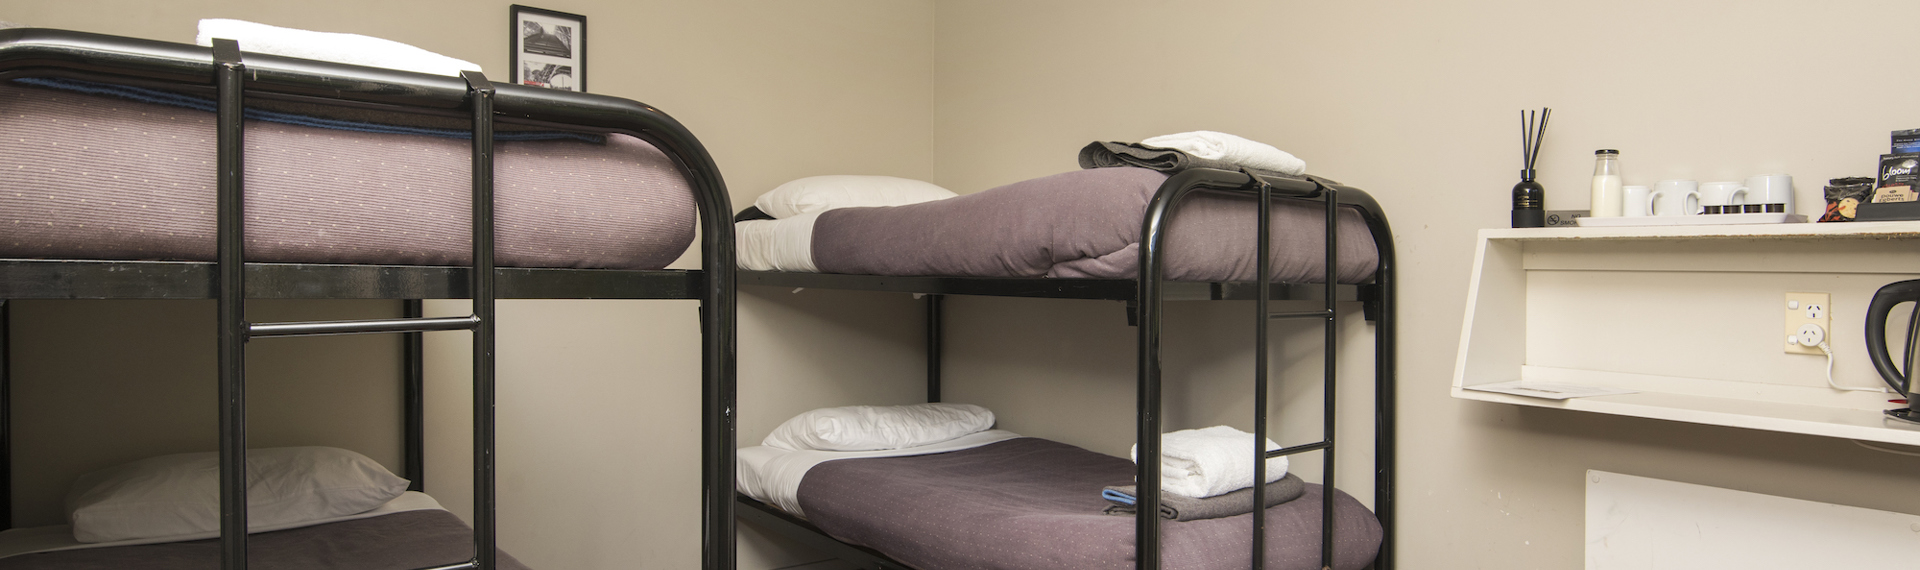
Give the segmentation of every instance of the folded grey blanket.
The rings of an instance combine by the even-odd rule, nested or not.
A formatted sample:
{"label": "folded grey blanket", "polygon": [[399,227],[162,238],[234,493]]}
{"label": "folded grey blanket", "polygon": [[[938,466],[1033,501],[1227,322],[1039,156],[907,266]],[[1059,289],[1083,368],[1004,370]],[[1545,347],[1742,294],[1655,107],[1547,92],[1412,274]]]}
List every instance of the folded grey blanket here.
{"label": "folded grey blanket", "polygon": [[[1229,517],[1253,512],[1253,488],[1249,487],[1208,498],[1196,498],[1170,493],[1162,493],[1160,509],[1162,518],[1184,521]],[[1272,507],[1298,498],[1304,494],[1305,484],[1301,479],[1291,473],[1287,473],[1280,479],[1267,484],[1265,507]],[[1111,504],[1104,510],[1105,514],[1132,516],[1138,511],[1134,503],[1121,503],[1108,499]],[[1131,497],[1137,497],[1137,485],[1104,487],[1108,491],[1113,491]]]}
{"label": "folded grey blanket", "polygon": [[[1191,168],[1207,168],[1234,171],[1242,170],[1242,166],[1225,161],[1195,157],[1183,151],[1148,146],[1137,143],[1105,142],[1092,142],[1079,152],[1079,165],[1084,169],[1116,167],[1138,167],[1171,174]],[[1248,168],[1252,172],[1265,176],[1288,176],[1282,173],[1261,169]]]}

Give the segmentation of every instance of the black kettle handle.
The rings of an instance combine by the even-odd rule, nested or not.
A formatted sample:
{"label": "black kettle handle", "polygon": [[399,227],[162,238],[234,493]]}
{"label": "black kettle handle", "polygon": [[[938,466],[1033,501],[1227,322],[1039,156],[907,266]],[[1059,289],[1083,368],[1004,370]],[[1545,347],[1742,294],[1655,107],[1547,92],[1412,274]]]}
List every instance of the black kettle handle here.
{"label": "black kettle handle", "polygon": [[[1871,301],[1866,314],[1866,337],[1867,350],[1874,366],[1885,381],[1897,392],[1904,396],[1909,396],[1907,388],[1898,381],[1902,377],[1888,351],[1886,332],[1887,323],[1893,308],[1900,303],[1909,301],[1920,302],[1920,279],[1890,283],[1878,290]],[[1912,369],[1906,374],[1916,374]]]}

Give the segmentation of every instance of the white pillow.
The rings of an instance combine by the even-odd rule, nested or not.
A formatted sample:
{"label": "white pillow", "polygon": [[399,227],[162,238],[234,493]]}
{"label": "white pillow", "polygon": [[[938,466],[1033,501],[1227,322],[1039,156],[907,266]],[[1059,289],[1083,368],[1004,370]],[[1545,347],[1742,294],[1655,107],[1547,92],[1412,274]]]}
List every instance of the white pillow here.
{"label": "white pillow", "polygon": [[898,449],[942,442],[989,429],[994,423],[993,412],[972,404],[930,403],[899,406],[856,406],[817,409],[796,416],[775,429],[761,444],[786,450],[861,451]]}
{"label": "white pillow", "polygon": [[780,219],[845,207],[870,207],[907,205],[955,197],[955,193],[934,184],[917,180],[885,176],[841,175],[828,175],[797,179],[781,185],[759,197],[753,204],[763,212]]}
{"label": "white pillow", "polygon": [[[218,532],[219,526],[219,467],[217,453],[205,452],[154,457],[86,474],[77,479],[65,502],[75,541],[90,543]],[[354,514],[376,508],[403,494],[410,482],[394,475],[373,460],[352,451],[328,447],[255,448],[248,451],[248,520],[250,528],[287,524]]]}

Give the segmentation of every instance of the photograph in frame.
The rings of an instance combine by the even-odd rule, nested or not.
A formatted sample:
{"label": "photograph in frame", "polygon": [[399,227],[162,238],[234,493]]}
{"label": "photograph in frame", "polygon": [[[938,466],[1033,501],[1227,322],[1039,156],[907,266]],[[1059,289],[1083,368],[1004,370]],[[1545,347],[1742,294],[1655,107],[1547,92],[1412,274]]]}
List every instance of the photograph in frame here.
{"label": "photograph in frame", "polygon": [[523,85],[577,92],[586,92],[585,62],[586,58],[586,20],[584,16],[518,5],[510,7],[512,33],[510,62],[513,83]]}

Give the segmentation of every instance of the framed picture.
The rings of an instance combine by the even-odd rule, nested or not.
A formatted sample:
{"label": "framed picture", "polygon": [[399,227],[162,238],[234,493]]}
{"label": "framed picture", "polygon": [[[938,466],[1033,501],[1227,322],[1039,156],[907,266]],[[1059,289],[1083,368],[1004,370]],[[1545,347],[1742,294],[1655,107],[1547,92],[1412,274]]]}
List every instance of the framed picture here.
{"label": "framed picture", "polygon": [[567,91],[586,92],[586,79],[584,69],[586,61],[586,20],[584,16],[512,4],[510,8],[511,23],[510,58],[513,83]]}

